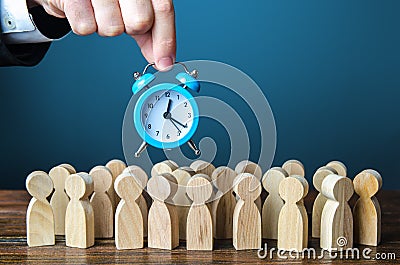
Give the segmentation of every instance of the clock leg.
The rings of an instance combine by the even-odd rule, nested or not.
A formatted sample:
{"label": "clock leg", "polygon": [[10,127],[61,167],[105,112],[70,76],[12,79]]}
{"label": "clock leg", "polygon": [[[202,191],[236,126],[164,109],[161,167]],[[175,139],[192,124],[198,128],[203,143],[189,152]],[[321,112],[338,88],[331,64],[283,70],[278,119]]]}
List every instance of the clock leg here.
{"label": "clock leg", "polygon": [[194,151],[195,155],[199,156],[201,153],[201,152],[197,147],[193,140],[190,140],[187,142],[190,148]]}
{"label": "clock leg", "polygon": [[139,157],[141,153],[145,150],[148,145],[148,143],[144,141],[143,141],[139,148],[135,154],[135,157]]}

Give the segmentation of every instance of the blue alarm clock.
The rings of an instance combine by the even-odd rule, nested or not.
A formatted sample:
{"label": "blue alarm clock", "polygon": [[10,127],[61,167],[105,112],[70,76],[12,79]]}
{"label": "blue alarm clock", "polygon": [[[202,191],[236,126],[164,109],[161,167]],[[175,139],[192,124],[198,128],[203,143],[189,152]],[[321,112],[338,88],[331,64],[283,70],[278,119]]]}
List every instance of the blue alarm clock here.
{"label": "blue alarm clock", "polygon": [[181,83],[162,83],[149,87],[150,83],[155,79],[155,75],[151,73],[146,73],[147,69],[155,63],[147,65],[142,73],[136,72],[134,74],[135,82],[132,87],[132,91],[135,95],[146,88],[136,103],[133,116],[135,128],[143,141],[135,155],[138,158],[148,145],[163,149],[170,149],[178,147],[187,142],[196,155],[200,155],[200,151],[191,138],[197,129],[199,120],[199,112],[197,104],[193,96],[189,91],[199,92],[200,88],[200,84],[196,79],[198,74],[196,70],[189,72],[186,66],[182,63],[174,63],[182,65],[185,71],[177,74],[176,79]]}

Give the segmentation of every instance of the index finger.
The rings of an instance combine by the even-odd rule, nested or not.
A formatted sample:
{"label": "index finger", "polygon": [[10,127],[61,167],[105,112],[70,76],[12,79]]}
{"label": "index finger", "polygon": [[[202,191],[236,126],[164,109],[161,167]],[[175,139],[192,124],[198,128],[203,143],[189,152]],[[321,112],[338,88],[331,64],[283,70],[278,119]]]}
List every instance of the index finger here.
{"label": "index finger", "polygon": [[175,17],[174,8],[172,0],[152,0],[153,7],[154,11],[154,22],[152,30],[153,48],[154,59],[156,64],[157,69],[162,70],[167,68],[172,65],[175,61],[176,55],[176,42],[175,21]]}

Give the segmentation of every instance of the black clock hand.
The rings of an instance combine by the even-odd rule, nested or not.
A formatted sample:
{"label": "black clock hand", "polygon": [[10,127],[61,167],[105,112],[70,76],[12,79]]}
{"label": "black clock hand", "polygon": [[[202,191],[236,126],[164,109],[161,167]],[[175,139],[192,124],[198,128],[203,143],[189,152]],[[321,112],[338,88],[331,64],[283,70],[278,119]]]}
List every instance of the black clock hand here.
{"label": "black clock hand", "polygon": [[175,122],[182,126],[182,127],[186,128],[187,126],[188,125],[184,125],[180,122],[173,118],[172,117],[171,115],[169,118],[170,120]]}
{"label": "black clock hand", "polygon": [[169,119],[178,131],[180,133],[181,133],[180,129],[178,127],[172,119]]}
{"label": "black clock hand", "polygon": [[166,113],[170,113],[172,104],[172,100],[170,99],[169,99],[167,107]]}

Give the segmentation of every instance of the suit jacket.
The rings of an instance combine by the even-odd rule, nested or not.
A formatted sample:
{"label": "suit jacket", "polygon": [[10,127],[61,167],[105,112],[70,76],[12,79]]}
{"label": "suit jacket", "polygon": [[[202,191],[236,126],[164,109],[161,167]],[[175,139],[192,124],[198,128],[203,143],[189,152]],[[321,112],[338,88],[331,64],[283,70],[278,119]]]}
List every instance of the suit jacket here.
{"label": "suit jacket", "polygon": [[[32,66],[39,63],[45,55],[50,46],[51,42],[28,44],[16,44],[8,45],[3,42],[3,35],[0,33],[0,66]],[[29,9],[36,26],[42,34],[51,39],[57,39],[62,37],[70,31],[70,27],[67,19],[61,19],[48,15],[42,7],[40,6]]]}

